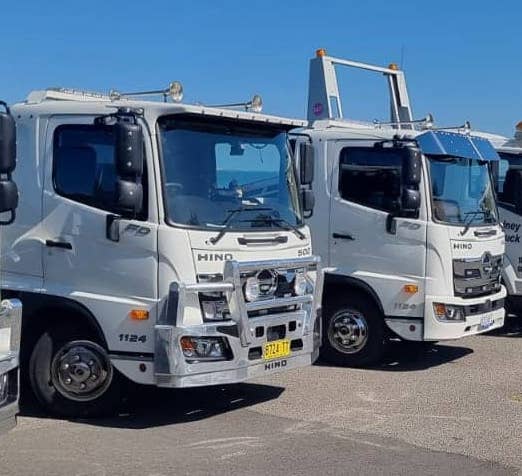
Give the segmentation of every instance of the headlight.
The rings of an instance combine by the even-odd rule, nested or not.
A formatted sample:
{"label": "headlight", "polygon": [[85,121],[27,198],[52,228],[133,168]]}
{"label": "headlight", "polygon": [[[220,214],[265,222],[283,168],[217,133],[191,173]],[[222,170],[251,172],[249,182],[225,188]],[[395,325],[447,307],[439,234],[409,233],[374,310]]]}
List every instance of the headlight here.
{"label": "headlight", "polygon": [[293,287],[295,295],[300,296],[304,295],[306,292],[308,287],[308,283],[306,277],[306,275],[304,271],[301,270],[296,272],[294,279],[294,283]]}
{"label": "headlight", "polygon": [[433,303],[433,307],[436,318],[441,321],[448,321],[452,322],[465,321],[464,307],[460,306],[448,305],[441,303]]}
{"label": "headlight", "polygon": [[246,300],[251,302],[256,300],[260,297],[260,293],[259,282],[257,277],[249,277],[246,281],[244,287],[244,292]]}
{"label": "headlight", "polygon": [[188,361],[210,361],[229,360],[231,356],[224,338],[220,337],[199,337],[185,336],[180,339],[180,344],[183,354]]}

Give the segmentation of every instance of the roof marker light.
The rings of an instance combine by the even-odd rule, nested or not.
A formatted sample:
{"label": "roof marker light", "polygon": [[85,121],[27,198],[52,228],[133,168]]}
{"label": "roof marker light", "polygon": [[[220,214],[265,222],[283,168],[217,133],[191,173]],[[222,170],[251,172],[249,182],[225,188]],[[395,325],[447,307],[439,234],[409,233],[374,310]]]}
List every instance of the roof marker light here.
{"label": "roof marker light", "polygon": [[327,56],[327,52],[326,49],[322,48],[320,48],[316,50],[316,57],[322,57]]}
{"label": "roof marker light", "polygon": [[389,63],[388,69],[395,71],[399,71],[399,68],[397,64],[395,63],[391,63],[390,65]]}

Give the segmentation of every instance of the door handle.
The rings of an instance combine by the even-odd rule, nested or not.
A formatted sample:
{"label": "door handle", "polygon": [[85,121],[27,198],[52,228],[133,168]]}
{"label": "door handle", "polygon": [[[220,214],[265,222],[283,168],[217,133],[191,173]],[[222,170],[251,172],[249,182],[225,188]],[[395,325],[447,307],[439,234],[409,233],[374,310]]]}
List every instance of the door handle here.
{"label": "door handle", "polygon": [[343,239],[352,241],[356,239],[350,234],[343,234],[334,232],[331,236],[335,239]]}
{"label": "door handle", "polygon": [[53,240],[46,240],[45,243],[47,247],[52,247],[70,250],[72,250],[72,244],[68,242],[59,241]]}

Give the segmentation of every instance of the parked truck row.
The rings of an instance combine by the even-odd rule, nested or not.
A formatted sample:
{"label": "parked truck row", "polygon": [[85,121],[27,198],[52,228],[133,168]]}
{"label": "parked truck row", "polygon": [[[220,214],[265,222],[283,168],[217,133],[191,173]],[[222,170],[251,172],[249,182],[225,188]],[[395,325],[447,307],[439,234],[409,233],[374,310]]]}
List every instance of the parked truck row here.
{"label": "parked truck row", "polygon": [[[506,292],[500,278],[514,268],[502,270],[505,237],[497,211],[494,174],[503,163],[487,136],[466,131],[436,129],[430,119],[414,120],[403,73],[394,65],[384,68],[328,56],[323,49],[311,60],[307,122],[262,114],[259,95],[239,107],[183,104],[181,83],[173,82],[167,88],[136,93],[112,91],[104,94],[61,88],[34,91],[0,116],[0,196],[7,204],[0,211],[12,213],[2,231],[2,286],[8,327],[0,325],[0,409],[2,404],[2,373],[9,373],[9,416],[17,407],[17,351],[21,336],[21,380],[49,413],[67,416],[94,416],[112,412],[121,401],[125,378],[139,384],[180,388],[231,383],[312,364],[321,352],[324,360],[357,366],[378,362],[391,339],[428,342],[460,338],[502,327]],[[389,85],[391,121],[367,123],[345,119],[335,67],[360,68],[384,75]],[[21,191],[1,185],[13,175]],[[8,367],[1,367],[4,350],[11,360]]]}

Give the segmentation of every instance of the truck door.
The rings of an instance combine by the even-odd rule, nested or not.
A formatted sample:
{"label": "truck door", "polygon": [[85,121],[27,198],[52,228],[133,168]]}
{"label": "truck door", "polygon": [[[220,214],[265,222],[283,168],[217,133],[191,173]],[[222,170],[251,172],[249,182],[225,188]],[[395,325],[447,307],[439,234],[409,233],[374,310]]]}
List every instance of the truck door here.
{"label": "truck door", "polygon": [[522,230],[522,154],[515,154],[499,153],[501,161],[492,164],[493,177],[498,200],[499,215],[505,231],[506,249],[503,274],[504,282],[510,295],[522,295],[522,246],[521,242]]}
{"label": "truck door", "polygon": [[[151,178],[151,140],[145,140],[146,167],[143,177],[144,209],[133,219],[121,219],[119,226],[120,234],[119,241],[113,241],[107,237],[107,217],[114,214],[115,174],[113,125],[93,125],[93,118],[83,117],[51,118],[45,143],[45,171],[43,208],[44,260],[44,287],[47,294],[69,297],[85,305],[94,315],[100,324],[110,351],[151,352],[153,347],[153,324],[155,320],[158,287],[157,220],[151,201],[153,182]],[[129,314],[132,309],[145,309],[150,311],[149,321],[143,322],[130,320]]]}
{"label": "truck door", "polygon": [[[421,218],[396,218],[392,231],[387,231],[387,219],[400,196],[401,157],[390,148],[355,147],[343,142],[329,142],[329,160],[334,164],[331,183],[330,254],[330,266],[336,267],[341,274],[357,279],[367,284],[380,299],[386,317],[419,317],[423,315],[425,263],[426,229],[425,206],[421,210]],[[404,284],[418,284],[418,292],[412,295],[404,292]]]}

